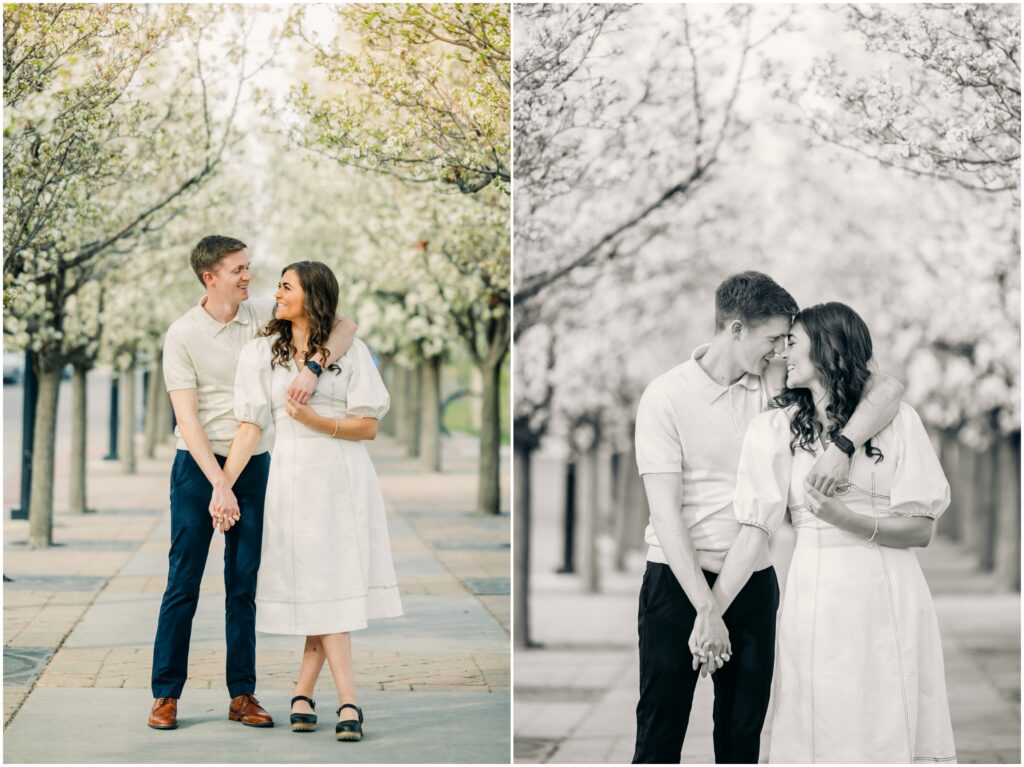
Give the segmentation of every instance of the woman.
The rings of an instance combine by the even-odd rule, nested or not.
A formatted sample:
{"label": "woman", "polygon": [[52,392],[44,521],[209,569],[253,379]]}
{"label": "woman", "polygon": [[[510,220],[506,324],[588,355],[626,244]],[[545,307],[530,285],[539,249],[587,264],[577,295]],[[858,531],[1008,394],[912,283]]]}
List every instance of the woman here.
{"label": "woman", "polygon": [[872,354],[870,333],[861,318],[845,304],[829,303],[807,308],[796,317],[787,351],[787,386],[773,409],[753,419],[746,435],[737,480],[735,511],[740,522],[776,530],[788,506],[797,537],[779,619],[770,761],[786,763],[830,762],[834,763],[955,762],[938,624],[930,593],[912,548],[929,544],[935,520],[949,505],[949,487],[918,414],[903,402],[895,419],[852,457],[849,484],[829,499],[804,481],[816,458],[841,431],[860,399]]}
{"label": "woman", "polygon": [[240,424],[224,470],[236,477],[248,460],[262,430],[274,427],[277,437],[267,485],[261,562],[256,593],[258,631],[307,637],[292,706],[292,730],[302,732],[316,729],[314,685],[327,659],[340,697],[335,736],[340,740],[361,740],[363,716],[354,687],[350,632],[365,628],[368,619],[402,615],[390,549],[383,498],[372,462],[362,442],[376,437],[378,420],[387,412],[390,399],[367,348],[358,338],[338,362],[322,372],[316,391],[306,406],[288,397],[285,390],[307,360],[322,350],[331,329],[340,290],[333,272],[320,262],[303,261],[284,267],[276,296],[275,316],[259,336],[242,349],[236,373],[235,412]]}

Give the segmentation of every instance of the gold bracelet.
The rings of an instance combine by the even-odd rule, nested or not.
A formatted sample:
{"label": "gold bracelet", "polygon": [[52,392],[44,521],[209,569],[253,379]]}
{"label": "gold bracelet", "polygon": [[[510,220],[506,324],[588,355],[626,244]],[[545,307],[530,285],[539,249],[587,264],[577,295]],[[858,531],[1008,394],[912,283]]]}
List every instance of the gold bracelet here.
{"label": "gold bracelet", "polygon": [[[335,419],[335,427],[333,432],[332,433],[331,438],[333,438],[337,436],[338,429],[340,428],[340,419]],[[876,528],[877,526],[877,521],[876,523]]]}

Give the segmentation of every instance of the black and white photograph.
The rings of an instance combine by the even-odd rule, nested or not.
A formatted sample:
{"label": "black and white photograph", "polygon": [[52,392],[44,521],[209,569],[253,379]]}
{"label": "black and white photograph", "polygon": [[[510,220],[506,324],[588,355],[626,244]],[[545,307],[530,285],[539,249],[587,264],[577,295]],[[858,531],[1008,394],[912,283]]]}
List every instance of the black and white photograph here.
{"label": "black and white photograph", "polygon": [[1020,763],[1020,8],[1012,4],[868,5],[516,4],[513,9],[514,243],[513,286],[514,762],[518,763]]}

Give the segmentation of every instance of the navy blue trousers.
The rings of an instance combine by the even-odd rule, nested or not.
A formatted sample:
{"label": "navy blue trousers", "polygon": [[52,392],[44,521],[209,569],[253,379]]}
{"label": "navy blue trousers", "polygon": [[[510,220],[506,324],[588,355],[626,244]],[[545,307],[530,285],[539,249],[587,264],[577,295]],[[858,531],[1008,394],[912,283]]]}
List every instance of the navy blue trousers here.
{"label": "navy blue trousers", "polygon": [[[679,763],[699,672],[693,670],[688,641],[696,619],[696,612],[668,565],[648,562],[639,599],[640,698],[636,711],[637,733],[633,763]],[[758,763],[760,736],[769,704],[774,663],[776,615],[779,604],[779,586],[773,567],[754,572],[723,616],[733,653],[730,660],[711,676],[714,685],[713,738],[716,763]],[[703,571],[710,587],[718,574]]]}
{"label": "navy blue trousers", "polygon": [[[151,684],[154,697],[180,698],[188,674],[188,657],[193,619],[198,605],[201,581],[206,564],[213,530],[209,507],[213,488],[187,450],[177,450],[170,480],[171,537],[167,586],[162,599],[154,650]],[[240,519],[225,535],[225,563],[224,567],[227,653],[226,680],[231,698],[255,691],[255,594],[261,553],[264,503],[271,455],[266,452],[252,457],[233,488],[240,510]],[[226,459],[217,456],[222,467]]]}

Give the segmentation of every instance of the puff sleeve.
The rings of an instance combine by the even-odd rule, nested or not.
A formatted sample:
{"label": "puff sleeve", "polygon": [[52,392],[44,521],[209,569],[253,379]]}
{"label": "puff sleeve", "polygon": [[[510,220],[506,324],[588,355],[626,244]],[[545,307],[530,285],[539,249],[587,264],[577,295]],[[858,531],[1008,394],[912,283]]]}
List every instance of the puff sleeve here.
{"label": "puff sleeve", "polygon": [[234,416],[241,422],[253,423],[265,432],[270,427],[272,419],[271,402],[271,384],[272,372],[269,341],[264,338],[258,338],[248,342],[241,352],[236,370],[234,393]]}
{"label": "puff sleeve", "polygon": [[919,415],[910,405],[901,402],[899,411],[892,424],[897,442],[896,461],[890,491],[890,512],[897,516],[938,518],[950,504],[950,488],[934,449]]}
{"label": "puff sleeve", "polygon": [[759,414],[750,423],[746,432],[740,458],[733,506],[737,521],[742,524],[755,526],[763,530],[770,536],[781,525],[787,506],[793,459],[789,443],[789,413],[778,409]]}
{"label": "puff sleeve", "polygon": [[355,339],[350,354],[353,358],[353,370],[347,393],[347,417],[366,417],[380,420],[388,412],[390,404],[389,394],[367,346],[362,341]]}

